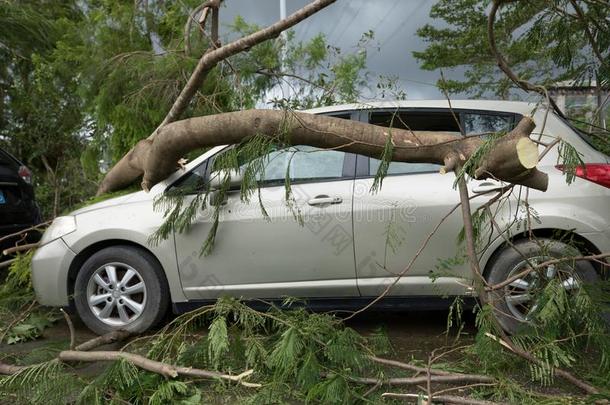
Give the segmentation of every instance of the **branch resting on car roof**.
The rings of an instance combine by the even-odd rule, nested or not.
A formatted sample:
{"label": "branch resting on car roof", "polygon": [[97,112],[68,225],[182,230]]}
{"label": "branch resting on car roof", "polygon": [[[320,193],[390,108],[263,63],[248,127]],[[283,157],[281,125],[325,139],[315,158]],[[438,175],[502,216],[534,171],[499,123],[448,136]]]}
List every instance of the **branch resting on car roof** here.
{"label": "branch resting on car roof", "polygon": [[[412,131],[395,128],[387,128],[361,122],[297,112],[270,110],[248,110],[187,119],[169,124],[160,129],[154,140],[141,140],[125,158],[131,173],[143,176],[141,186],[147,191],[176,170],[176,162],[189,151],[199,148],[228,144],[239,144],[255,136],[271,137],[285,144],[304,145],[345,151],[377,158],[382,155],[388,141],[392,144],[392,161],[419,163],[432,163],[444,165],[442,173],[464,164],[486,142],[478,137],[465,137],[456,133],[428,131]],[[537,170],[538,156],[538,146],[528,138],[535,126],[532,118],[524,117],[512,131],[494,141],[488,153],[483,156],[473,172],[477,179],[492,178],[545,191],[548,184],[548,175]],[[101,187],[102,191],[110,191],[125,182],[120,172],[109,172]]]}

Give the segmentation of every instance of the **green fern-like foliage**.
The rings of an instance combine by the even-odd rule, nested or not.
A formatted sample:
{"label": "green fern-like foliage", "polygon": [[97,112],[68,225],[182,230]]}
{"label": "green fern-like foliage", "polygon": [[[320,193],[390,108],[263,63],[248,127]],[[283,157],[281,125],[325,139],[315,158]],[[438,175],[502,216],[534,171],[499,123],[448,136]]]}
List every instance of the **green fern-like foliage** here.
{"label": "green fern-like foliage", "polygon": [[23,254],[18,254],[14,261],[9,268],[7,277],[0,286],[0,343],[13,344],[38,338],[44,330],[57,319],[57,315],[54,311],[42,308],[36,304],[35,297],[31,282],[31,261],[34,251]]}
{"label": "green fern-like foliage", "polygon": [[572,145],[562,140],[558,144],[558,161],[563,167],[562,171],[563,171],[566,178],[566,183],[571,184],[574,180],[576,176],[576,171],[577,167],[584,165],[582,158],[582,154],[575,149]]}
{"label": "green fern-like foliage", "polygon": [[[280,123],[276,134],[257,134],[226,150],[214,157],[211,172],[224,176],[220,179],[220,185],[215,189],[211,189],[208,184],[203,185],[199,184],[182,187],[174,187],[156,198],[153,208],[163,213],[164,221],[160,227],[150,236],[149,243],[157,244],[166,239],[176,232],[180,233],[187,232],[198,216],[206,209],[212,210],[209,214],[211,225],[208,235],[202,245],[201,254],[206,256],[212,252],[221,220],[222,206],[221,202],[225,200],[231,185],[231,173],[239,172],[242,178],[240,186],[240,200],[247,203],[252,202],[252,197],[256,194],[263,217],[269,220],[269,216],[264,206],[261,195],[259,182],[265,175],[265,169],[268,163],[268,154],[290,144],[289,140],[291,124],[294,119],[293,115],[287,110],[285,117]],[[300,210],[292,193],[290,177],[290,159],[287,167],[285,179],[285,202],[298,224],[304,225]]]}
{"label": "green fern-like foliage", "polygon": [[375,193],[379,191],[382,186],[383,180],[387,174],[389,166],[392,160],[393,154],[394,143],[392,137],[391,127],[393,123],[394,116],[393,114],[391,121],[390,128],[388,128],[388,135],[385,142],[383,151],[380,157],[381,162],[377,171],[375,175],[373,183],[371,187],[371,193]]}
{"label": "green fern-like foliage", "polygon": [[[527,363],[532,379],[545,386],[552,384],[555,378],[554,371],[557,368],[571,369],[583,367],[592,367],[599,379],[610,377],[610,339],[608,333],[608,308],[607,303],[610,298],[608,281],[601,281],[593,285],[585,285],[573,292],[567,291],[561,284],[561,280],[555,279],[549,281],[545,288],[536,294],[537,306],[529,315],[530,321],[515,335],[510,338],[519,347],[535,356],[541,364]],[[490,371],[497,372],[503,367],[515,368],[514,358],[510,361],[506,352],[492,361],[492,353],[498,353],[499,345],[485,334],[489,333],[499,336],[491,305],[479,309],[477,317],[478,334],[475,347],[479,357]],[[519,359],[516,364],[522,367],[526,365]]]}
{"label": "green fern-like foliage", "polygon": [[[353,398],[354,394],[347,377],[355,372],[363,373],[376,369],[366,358],[367,354],[376,352],[370,347],[368,340],[351,329],[342,326],[340,320],[329,314],[313,314],[298,308],[287,311],[273,306],[268,311],[260,312],[232,298],[221,298],[214,307],[206,307],[180,317],[158,334],[149,353],[160,358],[170,358],[180,352],[196,360],[198,365],[216,369],[221,366],[240,370],[244,364],[254,369],[256,378],[265,381],[272,381],[255,394],[253,400],[265,403],[309,398],[332,400],[331,403],[344,402],[338,399]],[[206,337],[193,341],[193,350],[182,351],[181,347],[185,338],[197,330],[204,321],[210,322],[209,332]],[[319,376],[322,372],[332,372],[329,382]]]}

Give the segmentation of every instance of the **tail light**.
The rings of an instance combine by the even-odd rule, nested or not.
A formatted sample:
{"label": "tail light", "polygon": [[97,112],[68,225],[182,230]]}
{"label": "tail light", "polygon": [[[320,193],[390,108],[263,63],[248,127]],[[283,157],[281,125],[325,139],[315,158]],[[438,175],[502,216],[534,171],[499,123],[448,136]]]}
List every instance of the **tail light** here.
{"label": "tail light", "polygon": [[32,174],[30,170],[25,166],[21,165],[18,170],[18,174],[26,183],[31,184],[32,182]]}
{"label": "tail light", "polygon": [[[606,187],[610,189],[610,164],[599,164],[587,164],[576,167],[575,174],[576,176]],[[564,169],[564,165],[557,165],[556,168],[563,171]]]}

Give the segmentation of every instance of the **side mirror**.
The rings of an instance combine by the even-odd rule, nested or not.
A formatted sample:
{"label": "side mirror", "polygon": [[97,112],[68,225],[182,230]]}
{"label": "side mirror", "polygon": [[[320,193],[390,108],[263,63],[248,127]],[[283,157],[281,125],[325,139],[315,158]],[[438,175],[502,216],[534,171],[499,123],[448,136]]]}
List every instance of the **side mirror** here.
{"label": "side mirror", "polygon": [[211,190],[216,190],[220,189],[226,180],[227,176],[229,179],[229,189],[239,188],[243,180],[243,176],[241,171],[231,170],[219,170],[211,173],[209,185]]}

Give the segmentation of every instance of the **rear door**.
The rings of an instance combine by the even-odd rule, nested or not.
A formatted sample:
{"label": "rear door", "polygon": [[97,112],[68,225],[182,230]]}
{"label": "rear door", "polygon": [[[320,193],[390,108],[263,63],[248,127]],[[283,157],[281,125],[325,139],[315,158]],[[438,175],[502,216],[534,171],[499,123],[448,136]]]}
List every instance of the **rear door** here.
{"label": "rear door", "polygon": [[[422,245],[439,222],[459,201],[458,191],[453,188],[455,177],[453,173],[443,175],[439,173],[440,166],[431,164],[391,162],[381,190],[376,193],[369,192],[381,161],[359,155],[357,162],[357,177],[354,189],[354,225],[356,264],[359,290],[363,296],[376,296],[384,290],[418,253]],[[462,227],[462,218],[459,208],[446,219],[428,243],[410,270],[391,291],[391,295],[399,296],[460,295],[467,291],[469,269],[463,265],[452,266],[450,270],[445,269],[457,252],[457,237]],[[371,123],[414,130],[445,131],[460,133],[461,129],[470,134],[510,129],[514,123],[514,114],[455,111],[461,125],[449,110],[415,110],[374,111],[367,114]],[[476,181],[470,181],[469,188],[487,187]]]}
{"label": "rear door", "polygon": [[[198,255],[212,225],[210,215],[202,215],[188,232],[175,235],[176,246],[181,280],[186,296],[190,299],[212,299],[224,294],[247,298],[279,298],[284,296],[307,297],[325,297],[358,296],[355,271],[352,220],[352,195],[354,183],[355,155],[333,150],[318,150],[312,147],[300,146],[273,152],[268,156],[264,179],[261,179],[260,198],[269,218],[263,215],[257,196],[249,203],[241,201],[238,190],[229,193],[226,203],[222,208],[215,246],[211,254],[205,257]],[[290,175],[294,199],[286,205],[284,181],[288,169]]]}

